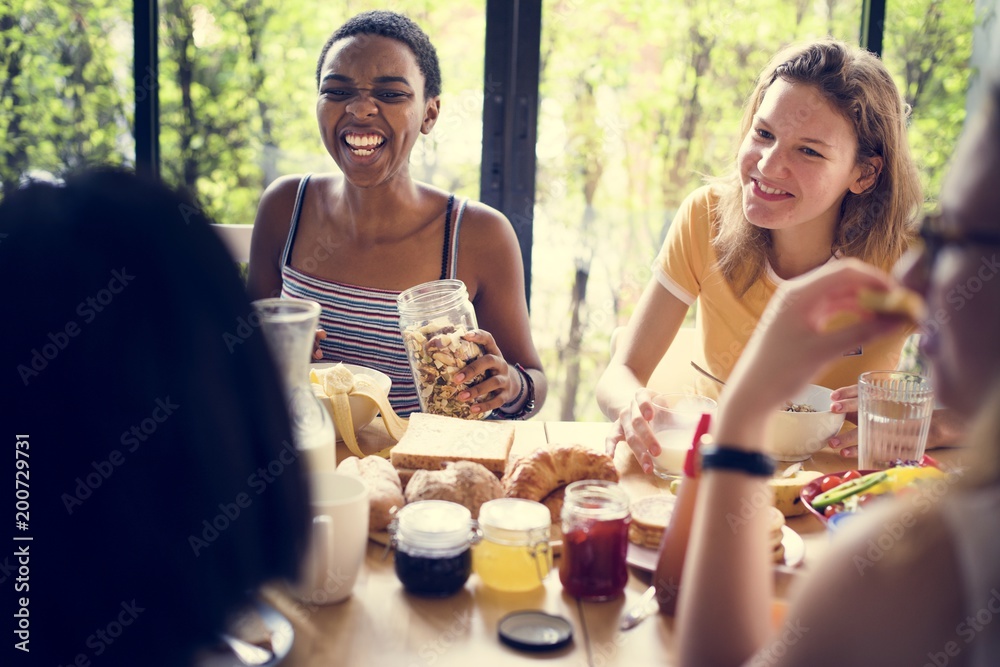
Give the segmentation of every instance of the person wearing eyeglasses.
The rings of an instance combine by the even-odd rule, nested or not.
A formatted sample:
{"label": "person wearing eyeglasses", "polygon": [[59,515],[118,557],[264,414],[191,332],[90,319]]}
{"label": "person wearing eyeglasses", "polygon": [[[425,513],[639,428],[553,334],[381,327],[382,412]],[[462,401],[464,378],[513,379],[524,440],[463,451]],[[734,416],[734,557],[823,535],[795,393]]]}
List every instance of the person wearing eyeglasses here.
{"label": "person wearing eyeglasses", "polygon": [[854,302],[860,289],[890,290],[898,281],[876,268],[850,258],[783,286],[730,376],[712,430],[714,445],[702,454],[701,482],[679,600],[678,623],[680,664],[707,667],[727,665],[927,665],[955,667],[992,667],[1000,663],[1000,428],[1000,190],[1000,80],[993,80],[981,112],[971,119],[957,149],[940,198],[940,213],[923,218],[919,242],[896,265],[897,280],[926,297],[928,308],[920,349],[932,366],[935,389],[941,400],[969,421],[968,455],[974,459],[943,490],[935,485],[870,506],[837,533],[824,560],[814,563],[792,594],[785,625],[775,632],[768,621],[774,582],[767,554],[768,513],[756,512],[736,531],[725,518],[749,499],[766,493],[768,460],[761,447],[766,416],[848,346],[868,343],[899,329],[899,319],[867,313],[860,322],[832,332],[816,325],[832,312]]}
{"label": "person wearing eyeglasses", "polygon": [[[676,334],[691,304],[698,301],[697,324],[709,373],[726,381],[766,308],[787,281],[852,256],[887,271],[916,238],[916,216],[922,200],[918,176],[906,139],[907,106],[883,63],[868,51],[831,39],[790,46],[776,55],[762,72],[746,104],[742,126],[743,139],[734,172],[694,191],[681,205],[653,267],[654,274],[617,343],[615,353],[597,386],[597,400],[606,416],[615,422],[607,444],[610,450],[624,440],[647,473],[660,448],[649,425],[654,393],[645,386]],[[865,371],[895,369],[910,327],[885,338],[842,350],[840,356],[810,379],[813,383],[834,389],[832,410],[856,419],[858,376]],[[847,456],[856,456],[856,431],[846,429],[828,442]],[[697,392],[712,397],[718,393],[716,385],[699,377]],[[944,431],[933,427],[928,448],[945,443]]]}

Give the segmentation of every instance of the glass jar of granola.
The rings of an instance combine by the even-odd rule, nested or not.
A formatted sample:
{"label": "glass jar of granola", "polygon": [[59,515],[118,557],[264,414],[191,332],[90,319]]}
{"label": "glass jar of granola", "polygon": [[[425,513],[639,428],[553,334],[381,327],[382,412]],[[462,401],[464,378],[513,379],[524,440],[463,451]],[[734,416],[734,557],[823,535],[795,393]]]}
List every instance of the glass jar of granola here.
{"label": "glass jar of granola", "polygon": [[453,278],[420,284],[401,293],[397,300],[400,319],[400,327],[423,412],[469,419],[482,419],[489,415],[490,411],[474,413],[469,410],[474,403],[459,401],[455,396],[464,389],[483,380],[482,374],[456,385],[451,379],[470,362],[482,356],[484,350],[479,344],[463,339],[464,335],[477,327],[475,312],[464,283]]}

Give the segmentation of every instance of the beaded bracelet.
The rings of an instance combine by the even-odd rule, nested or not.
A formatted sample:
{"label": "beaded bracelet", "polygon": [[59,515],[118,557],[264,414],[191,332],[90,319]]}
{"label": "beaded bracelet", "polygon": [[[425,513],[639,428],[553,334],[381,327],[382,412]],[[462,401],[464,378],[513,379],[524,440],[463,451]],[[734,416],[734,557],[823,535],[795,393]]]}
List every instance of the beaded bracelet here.
{"label": "beaded bracelet", "polygon": [[506,405],[516,405],[517,401],[521,398],[525,390],[527,391],[527,398],[521,408],[521,409],[513,413],[506,413],[501,410],[495,412],[499,412],[501,417],[508,420],[523,420],[535,409],[535,393],[533,380],[527,370],[517,362],[514,366],[520,374],[522,378],[522,383],[521,390],[515,399]]}
{"label": "beaded bracelet", "polygon": [[[506,403],[501,406],[501,409],[511,407],[518,404],[518,403],[524,394],[526,383],[522,375],[521,377],[519,390],[515,397]],[[518,370],[520,376],[520,368],[519,370],[515,364],[515,369]]]}

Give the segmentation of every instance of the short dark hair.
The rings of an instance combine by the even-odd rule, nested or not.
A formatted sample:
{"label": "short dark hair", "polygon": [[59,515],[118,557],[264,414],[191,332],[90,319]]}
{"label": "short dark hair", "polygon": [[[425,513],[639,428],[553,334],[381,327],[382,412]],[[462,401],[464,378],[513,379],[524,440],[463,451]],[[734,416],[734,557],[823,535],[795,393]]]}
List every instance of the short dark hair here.
{"label": "short dark hair", "polygon": [[415,56],[419,68],[425,79],[424,95],[429,98],[440,95],[442,83],[438,57],[435,49],[426,33],[413,21],[406,16],[390,11],[374,10],[361,13],[351,18],[332,34],[323,46],[317,63],[316,76],[317,86],[319,86],[322,67],[327,53],[335,42],[356,35],[376,35],[396,40],[408,46]]}

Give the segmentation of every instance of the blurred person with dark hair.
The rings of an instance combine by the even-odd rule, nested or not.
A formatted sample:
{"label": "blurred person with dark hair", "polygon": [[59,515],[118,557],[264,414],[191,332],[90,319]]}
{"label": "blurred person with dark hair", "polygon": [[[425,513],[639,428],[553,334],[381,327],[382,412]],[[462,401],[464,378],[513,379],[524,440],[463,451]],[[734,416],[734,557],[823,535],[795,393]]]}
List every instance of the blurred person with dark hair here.
{"label": "blurred person with dark hair", "polygon": [[115,170],[95,170],[68,179],[64,185],[32,183],[0,203],[0,282],[11,287],[0,354],[4,371],[4,421],[10,466],[16,465],[26,509],[14,531],[21,538],[0,560],[30,572],[23,582],[7,575],[15,605],[4,604],[4,618],[27,609],[30,638],[12,651],[32,664],[189,665],[199,647],[215,644],[229,614],[247,603],[261,583],[294,575],[306,542],[309,513],[303,465],[293,446],[280,380],[259,329],[233,343],[240,322],[252,321],[250,304],[233,261],[194,204],[161,186]]}

